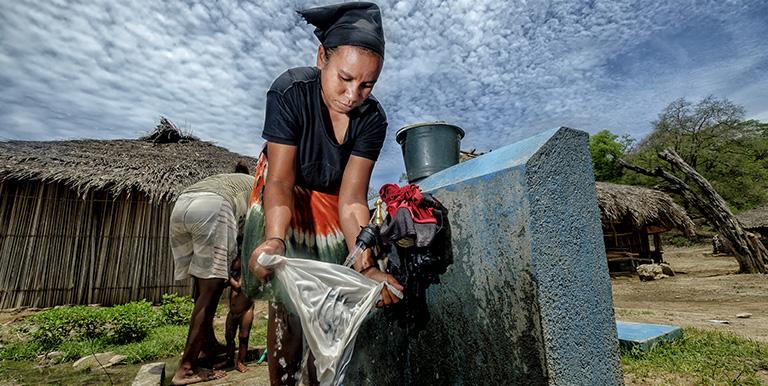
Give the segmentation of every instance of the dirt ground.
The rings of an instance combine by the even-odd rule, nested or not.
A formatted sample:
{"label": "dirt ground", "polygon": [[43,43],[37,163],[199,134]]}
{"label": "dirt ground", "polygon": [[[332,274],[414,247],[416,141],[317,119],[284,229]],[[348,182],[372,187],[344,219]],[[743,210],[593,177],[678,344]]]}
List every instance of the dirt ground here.
{"label": "dirt ground", "polygon": [[[736,274],[739,265],[732,256],[712,255],[711,247],[704,245],[685,248],[666,247],[664,258],[676,272],[676,276],[654,281],[641,282],[636,276],[612,276],[613,297],[617,320],[639,322],[659,323],[723,331],[730,331],[739,335],[768,343],[768,275]],[[739,313],[753,314],[748,318],[736,318]],[[727,321],[727,324],[712,322],[712,320]]]}

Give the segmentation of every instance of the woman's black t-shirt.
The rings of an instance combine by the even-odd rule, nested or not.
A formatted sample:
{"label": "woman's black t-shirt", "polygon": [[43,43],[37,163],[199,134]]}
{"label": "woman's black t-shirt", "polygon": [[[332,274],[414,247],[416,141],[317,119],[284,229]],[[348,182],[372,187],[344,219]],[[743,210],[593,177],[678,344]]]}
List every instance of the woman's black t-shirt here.
{"label": "woman's black t-shirt", "polygon": [[378,157],[386,135],[387,122],[385,114],[377,100],[371,96],[364,103],[349,113],[349,125],[343,143],[339,144],[329,133],[334,132],[328,129],[323,118],[323,107],[320,86],[320,71],[314,67],[300,67],[287,70],[274,81],[267,94],[265,121],[262,137],[270,142],[297,146],[296,177],[296,184],[305,188],[330,193],[338,192],[343,172],[350,155],[360,156],[375,161]]}

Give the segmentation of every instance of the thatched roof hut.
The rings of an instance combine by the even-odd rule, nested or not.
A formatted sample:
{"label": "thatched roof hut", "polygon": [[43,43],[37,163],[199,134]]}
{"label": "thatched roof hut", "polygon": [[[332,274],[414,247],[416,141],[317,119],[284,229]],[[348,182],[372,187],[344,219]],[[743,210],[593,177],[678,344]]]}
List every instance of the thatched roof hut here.
{"label": "thatched roof hut", "polygon": [[603,182],[596,182],[598,202],[604,226],[627,226],[639,230],[645,227],[649,228],[649,233],[655,233],[668,231],[672,229],[677,229],[689,236],[693,236],[695,232],[695,225],[682,207],[676,204],[671,197],[660,191],[636,186],[622,185]]}
{"label": "thatched roof hut", "polygon": [[143,298],[156,301],[166,292],[188,293],[189,282],[173,282],[173,263],[170,251],[168,223],[175,199],[185,187],[210,175],[232,171],[238,160],[254,167],[255,159],[242,156],[210,143],[183,134],[164,118],[151,135],[136,140],[0,141],[0,224],[0,308],[27,306],[43,307],[61,304],[120,303]]}
{"label": "thatched roof hut", "polygon": [[768,248],[768,205],[753,209],[743,212],[736,216],[738,220],[742,223],[743,227],[749,231],[759,235],[764,245]]}
{"label": "thatched roof hut", "polygon": [[[662,258],[661,240],[659,234],[676,228],[688,236],[694,236],[696,227],[683,208],[678,205],[666,194],[656,190],[641,187],[596,182],[598,203],[600,210],[607,256],[610,261],[631,261],[634,267],[637,261],[646,260],[660,262]],[[650,249],[649,234],[653,237],[654,249]]]}
{"label": "thatched roof hut", "polygon": [[153,202],[174,200],[183,188],[213,174],[232,172],[233,166],[241,160],[254,166],[256,160],[229,151],[222,147],[181,134],[171,123],[163,118],[153,134],[139,139],[45,141],[16,141],[0,142],[0,180],[37,181],[48,183],[59,183],[75,191],[82,197],[91,191],[103,191],[115,196],[137,192],[143,193]]}
{"label": "thatched roof hut", "polygon": [[745,228],[749,230],[755,230],[763,228],[768,229],[768,205],[753,209],[743,212],[736,216]]}

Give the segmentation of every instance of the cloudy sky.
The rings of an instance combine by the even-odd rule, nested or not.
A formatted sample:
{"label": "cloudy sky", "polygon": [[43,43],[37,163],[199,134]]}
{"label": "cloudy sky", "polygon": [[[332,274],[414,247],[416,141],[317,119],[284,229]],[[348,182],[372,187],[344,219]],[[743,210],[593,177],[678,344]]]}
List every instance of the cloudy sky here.
{"label": "cloudy sky", "polygon": [[[462,148],[493,149],[556,126],[578,127],[591,133],[605,129],[639,138],[648,133],[653,119],[671,101],[682,96],[694,101],[711,93],[745,106],[748,117],[768,120],[768,11],[767,1],[650,1],[554,1],[414,0],[410,1],[381,1],[387,45],[387,59],[374,93],[382,103],[390,120],[388,139],[374,174],[374,185],[396,180],[405,167],[393,134],[403,125],[430,120],[446,120],[467,130]],[[82,138],[134,138],[150,131],[162,115],[198,136],[243,154],[255,155],[263,144],[260,135],[264,116],[265,92],[273,79],[287,68],[313,64],[317,44],[311,30],[293,10],[331,2],[270,0],[252,1],[28,1],[0,1],[0,139],[44,140]]]}

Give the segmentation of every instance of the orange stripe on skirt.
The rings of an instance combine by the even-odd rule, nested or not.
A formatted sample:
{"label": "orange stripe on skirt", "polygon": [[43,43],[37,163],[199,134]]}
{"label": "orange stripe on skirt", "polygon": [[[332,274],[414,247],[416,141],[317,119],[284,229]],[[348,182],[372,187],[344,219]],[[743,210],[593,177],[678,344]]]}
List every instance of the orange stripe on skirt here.
{"label": "orange stripe on skirt", "polygon": [[[341,264],[348,253],[341,229],[338,208],[338,195],[325,193],[302,188],[297,186],[294,190],[294,202],[293,215],[286,240],[287,257],[305,258]],[[263,242],[265,230],[264,226],[263,193],[268,171],[268,163],[266,155],[262,152],[258,160],[254,176],[254,185],[249,200],[248,211],[244,231],[242,256],[245,262],[254,249]],[[245,291],[252,297],[259,296],[255,278],[250,277],[250,272],[244,268],[243,273]]]}

